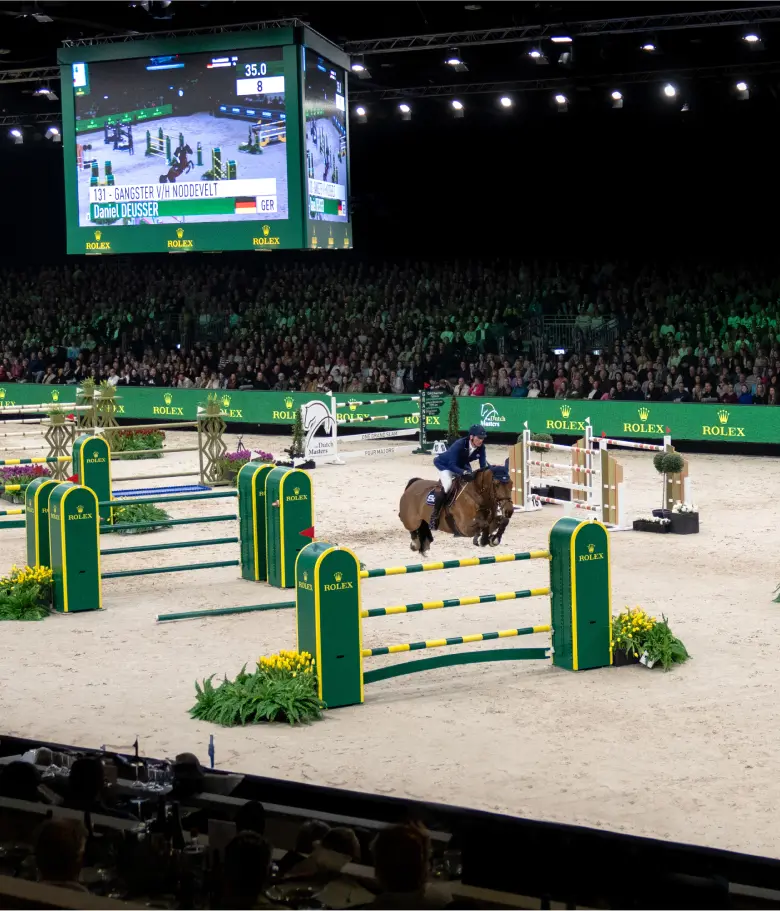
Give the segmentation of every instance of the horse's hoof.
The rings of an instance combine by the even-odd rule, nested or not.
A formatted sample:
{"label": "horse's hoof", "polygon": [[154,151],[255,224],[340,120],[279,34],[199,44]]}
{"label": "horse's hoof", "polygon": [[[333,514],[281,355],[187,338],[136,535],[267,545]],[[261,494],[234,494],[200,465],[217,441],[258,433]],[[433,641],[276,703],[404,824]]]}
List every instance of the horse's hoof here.
{"label": "horse's hoof", "polygon": [[491,547],[495,547],[499,545],[501,541],[501,539],[497,537],[492,537],[489,542]]}

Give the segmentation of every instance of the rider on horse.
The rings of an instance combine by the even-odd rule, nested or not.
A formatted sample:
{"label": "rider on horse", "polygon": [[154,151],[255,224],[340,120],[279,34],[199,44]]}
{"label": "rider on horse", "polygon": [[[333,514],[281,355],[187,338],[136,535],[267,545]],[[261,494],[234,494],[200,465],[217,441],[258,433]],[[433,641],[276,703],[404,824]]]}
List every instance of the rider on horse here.
{"label": "rider on horse", "polygon": [[488,434],[482,425],[471,425],[467,437],[459,439],[444,452],[434,457],[434,466],[438,472],[441,488],[434,491],[435,502],[428,524],[432,531],[437,530],[440,511],[451,489],[454,479],[459,476],[469,481],[473,477],[470,467],[471,462],[478,460],[480,470],[487,468],[487,461],[484,442]]}

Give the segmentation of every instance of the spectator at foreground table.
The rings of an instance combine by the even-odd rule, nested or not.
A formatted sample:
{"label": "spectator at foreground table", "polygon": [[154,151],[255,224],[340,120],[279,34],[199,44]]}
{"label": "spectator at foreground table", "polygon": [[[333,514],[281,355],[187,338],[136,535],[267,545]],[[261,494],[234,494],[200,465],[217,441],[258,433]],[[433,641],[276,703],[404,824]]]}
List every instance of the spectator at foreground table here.
{"label": "spectator at foreground table", "polygon": [[39,771],[32,763],[25,761],[14,761],[3,767],[0,773],[0,797],[11,798],[31,802],[46,802],[39,790],[41,779]]}
{"label": "spectator at foreground table", "polygon": [[361,907],[375,909],[425,909],[442,908],[447,905],[449,899],[429,886],[428,881],[430,866],[430,840],[426,831],[418,826],[409,824],[388,827],[380,832],[374,842],[373,847],[375,874],[382,891],[374,901]]}
{"label": "spectator at foreground table", "polygon": [[272,852],[271,845],[261,836],[254,832],[244,831],[234,837],[225,849],[220,908],[226,909],[278,908],[262,894],[269,881]]}
{"label": "spectator at foreground table", "polygon": [[292,871],[294,867],[306,860],[315,849],[316,845],[325,837],[330,830],[329,826],[320,820],[312,820],[304,823],[299,830],[296,839],[294,851],[288,851],[278,862],[277,867],[279,874],[283,876]]}
{"label": "spectator at foreground table", "polygon": [[87,838],[87,831],[81,821],[70,819],[58,819],[45,821],[39,830],[35,850],[35,857],[41,881],[49,885],[84,892],[88,890],[78,882],[83,862]]}
{"label": "spectator at foreground table", "polygon": [[70,770],[67,786],[65,805],[73,809],[124,819],[136,819],[132,814],[109,806],[104,802],[105,784],[105,773],[101,759],[96,757],[84,757],[76,760]]}

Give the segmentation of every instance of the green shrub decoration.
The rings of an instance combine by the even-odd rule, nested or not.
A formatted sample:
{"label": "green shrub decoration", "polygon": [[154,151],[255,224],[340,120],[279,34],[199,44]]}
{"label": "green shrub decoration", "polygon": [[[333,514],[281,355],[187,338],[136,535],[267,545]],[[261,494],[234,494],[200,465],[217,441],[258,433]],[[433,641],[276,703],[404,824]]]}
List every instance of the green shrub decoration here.
{"label": "green shrub decoration", "polygon": [[291,724],[306,723],[321,718],[325,704],[319,699],[313,657],[305,652],[282,651],[278,654],[260,658],[253,673],[246,673],[246,664],[233,681],[226,677],[215,687],[212,682],[214,675],[196,684],[196,704],[189,710],[192,718],[225,726],[247,725],[263,722],[285,721]]}
{"label": "green shrub decoration", "polygon": [[303,458],[305,454],[304,444],[305,443],[302,411],[299,407],[296,412],[295,421],[292,427],[292,438],[290,448],[284,451],[292,458]]}
{"label": "green shrub decoration", "polygon": [[680,473],[684,468],[684,460],[682,456],[675,452],[658,452],[653,459],[653,463],[656,471],[664,475]]}
{"label": "green shrub decoration", "polygon": [[450,446],[460,438],[460,425],[459,402],[457,395],[451,398],[450,410],[448,420],[448,424],[447,445]]}
{"label": "green shrub decoration", "polygon": [[[136,524],[168,520],[170,516],[166,511],[152,504],[134,504],[132,505],[113,507],[114,524]],[[141,534],[156,531],[166,525],[142,527],[136,529],[121,529],[116,533],[125,534]]]}
{"label": "green shrub decoration", "polygon": [[[163,457],[163,445],[165,434],[163,430],[145,430],[121,429],[112,432],[112,439],[111,444],[112,454],[122,454],[122,461],[129,461],[139,459],[155,459]],[[155,452],[146,452],[149,450],[158,450]]]}
{"label": "green shrub decoration", "polygon": [[18,568],[14,566],[10,574],[0,579],[0,620],[37,621],[44,619],[50,613],[52,573],[51,569],[42,566]]}
{"label": "green shrub decoration", "polygon": [[628,608],[612,620],[612,648],[640,658],[646,651],[648,659],[661,665],[665,670],[669,670],[673,664],[682,664],[691,657],[682,641],[673,634],[664,615],[660,622],[640,608]]}

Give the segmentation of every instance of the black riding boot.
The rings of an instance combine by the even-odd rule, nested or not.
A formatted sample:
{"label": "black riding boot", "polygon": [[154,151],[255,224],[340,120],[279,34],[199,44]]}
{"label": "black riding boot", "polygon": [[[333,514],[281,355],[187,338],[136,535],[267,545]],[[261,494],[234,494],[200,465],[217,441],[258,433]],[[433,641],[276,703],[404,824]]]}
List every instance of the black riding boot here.
{"label": "black riding boot", "polygon": [[442,507],[446,498],[446,493],[442,490],[436,490],[435,495],[435,499],[431,515],[428,524],[431,531],[436,531],[438,527],[439,515]]}

